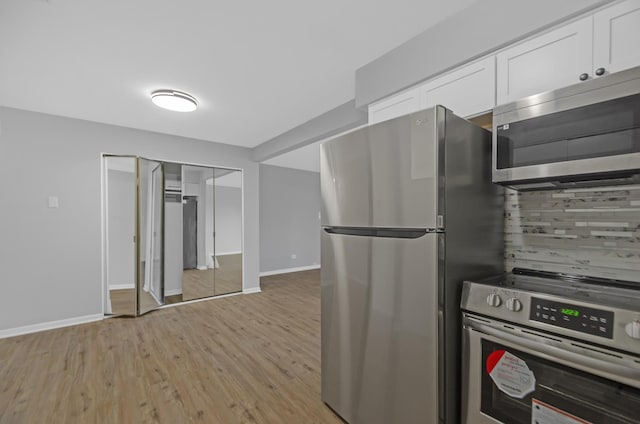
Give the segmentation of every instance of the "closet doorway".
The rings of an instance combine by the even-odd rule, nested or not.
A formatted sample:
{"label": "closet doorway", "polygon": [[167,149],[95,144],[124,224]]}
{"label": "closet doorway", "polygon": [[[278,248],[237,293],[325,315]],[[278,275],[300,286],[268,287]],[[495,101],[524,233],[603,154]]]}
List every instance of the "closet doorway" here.
{"label": "closet doorway", "polygon": [[134,156],[104,155],[104,247],[105,314],[138,316],[163,305],[241,292],[243,288],[242,217],[242,170],[228,168],[199,166],[151,160]]}

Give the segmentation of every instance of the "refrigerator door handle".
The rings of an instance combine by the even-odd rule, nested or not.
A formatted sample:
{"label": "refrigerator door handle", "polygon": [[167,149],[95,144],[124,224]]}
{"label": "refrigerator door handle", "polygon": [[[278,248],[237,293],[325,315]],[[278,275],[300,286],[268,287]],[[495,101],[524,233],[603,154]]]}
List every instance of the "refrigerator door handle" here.
{"label": "refrigerator door handle", "polygon": [[400,238],[409,239],[416,239],[428,234],[439,233],[444,231],[442,229],[428,228],[381,228],[359,227],[324,227],[323,230],[329,234],[348,235],[353,236],[376,237]]}

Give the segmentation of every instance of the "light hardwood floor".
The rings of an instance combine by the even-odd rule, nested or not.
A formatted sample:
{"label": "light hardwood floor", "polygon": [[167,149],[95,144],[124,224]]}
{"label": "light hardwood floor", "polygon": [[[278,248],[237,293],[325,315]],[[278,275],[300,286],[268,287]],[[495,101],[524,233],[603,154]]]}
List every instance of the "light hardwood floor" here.
{"label": "light hardwood floor", "polygon": [[235,296],[155,311],[138,318],[113,318],[99,322],[0,340],[0,423],[182,423],[191,422],[214,423],[342,423],[320,399],[320,295],[318,270],[262,278],[262,293]]}
{"label": "light hardwood floor", "polygon": [[218,256],[219,267],[215,269],[200,270],[196,269],[188,269],[183,271],[182,288],[182,300],[190,300],[242,291],[242,254]]}

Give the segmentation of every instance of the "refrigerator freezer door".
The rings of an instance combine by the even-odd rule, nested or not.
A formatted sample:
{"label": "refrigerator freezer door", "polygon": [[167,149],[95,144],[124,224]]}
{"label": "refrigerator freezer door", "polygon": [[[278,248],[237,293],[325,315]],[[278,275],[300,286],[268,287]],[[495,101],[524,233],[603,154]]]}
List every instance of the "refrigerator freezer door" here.
{"label": "refrigerator freezer door", "polygon": [[426,234],[418,238],[367,237],[351,235],[333,234],[322,231],[322,399],[350,424],[427,423],[438,423],[438,360],[437,356],[438,324],[437,284],[438,266],[438,244],[442,242],[443,234]]}
{"label": "refrigerator freezer door", "polygon": [[438,228],[438,136],[444,134],[444,109],[440,106],[364,128],[321,144],[321,189],[323,201],[322,226],[355,227],[418,228]]}

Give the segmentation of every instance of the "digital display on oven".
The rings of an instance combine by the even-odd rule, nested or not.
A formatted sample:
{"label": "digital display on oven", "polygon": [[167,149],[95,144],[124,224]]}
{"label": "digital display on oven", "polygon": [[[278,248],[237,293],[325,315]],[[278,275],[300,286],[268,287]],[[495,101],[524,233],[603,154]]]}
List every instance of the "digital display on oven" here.
{"label": "digital display on oven", "polygon": [[561,312],[563,315],[574,316],[576,317],[579,316],[579,311],[574,309],[567,308],[563,308],[562,307]]}
{"label": "digital display on oven", "polygon": [[567,303],[554,301],[532,297],[531,301],[530,320],[541,322],[555,326],[611,339],[613,338],[613,327],[614,313],[609,311],[579,306]]}

